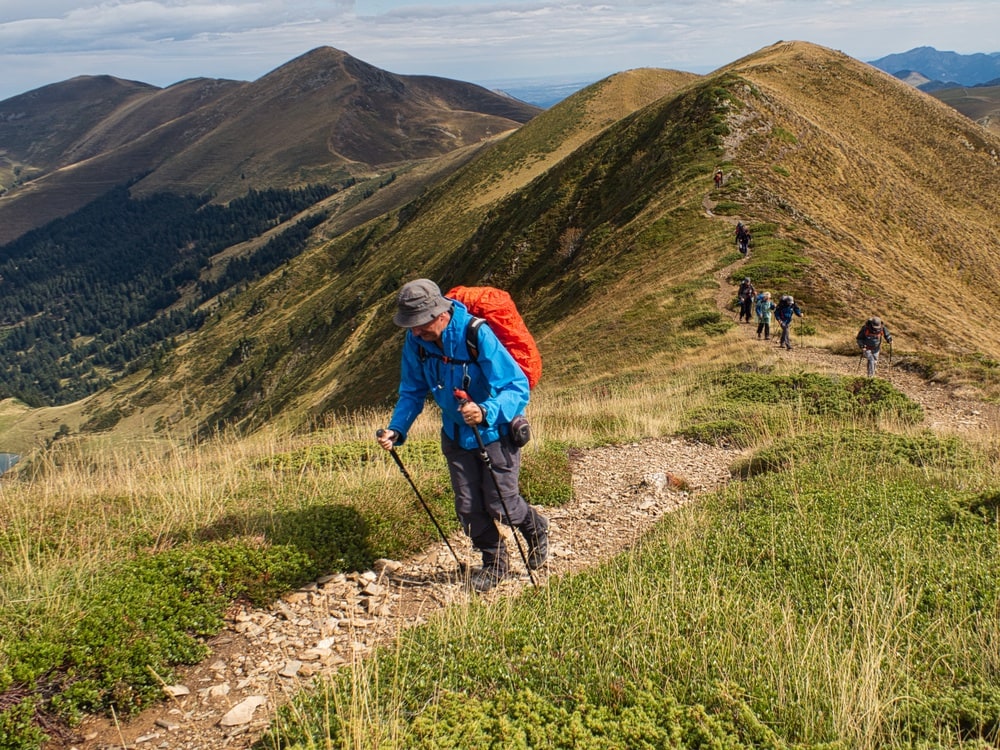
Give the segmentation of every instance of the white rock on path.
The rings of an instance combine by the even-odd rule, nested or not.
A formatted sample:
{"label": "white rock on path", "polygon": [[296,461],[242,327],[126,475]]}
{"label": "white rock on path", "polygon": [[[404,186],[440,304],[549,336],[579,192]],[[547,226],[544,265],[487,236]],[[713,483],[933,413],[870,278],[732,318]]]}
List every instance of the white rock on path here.
{"label": "white rock on path", "polygon": [[267,702],[267,697],[259,695],[254,695],[245,699],[227,712],[219,721],[219,725],[229,727],[242,725],[250,722],[256,709]]}

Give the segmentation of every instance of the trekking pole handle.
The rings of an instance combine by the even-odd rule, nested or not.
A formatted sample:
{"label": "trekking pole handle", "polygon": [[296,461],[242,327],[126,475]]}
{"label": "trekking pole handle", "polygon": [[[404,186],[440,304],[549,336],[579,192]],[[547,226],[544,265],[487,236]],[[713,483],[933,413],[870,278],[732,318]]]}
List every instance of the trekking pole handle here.
{"label": "trekking pole handle", "polygon": [[[470,403],[478,407],[481,417],[480,422],[485,422],[486,416],[485,408],[472,400],[467,392],[456,387],[453,391],[454,396],[457,400],[459,405],[459,409]],[[467,422],[471,426],[475,428],[476,424]]]}

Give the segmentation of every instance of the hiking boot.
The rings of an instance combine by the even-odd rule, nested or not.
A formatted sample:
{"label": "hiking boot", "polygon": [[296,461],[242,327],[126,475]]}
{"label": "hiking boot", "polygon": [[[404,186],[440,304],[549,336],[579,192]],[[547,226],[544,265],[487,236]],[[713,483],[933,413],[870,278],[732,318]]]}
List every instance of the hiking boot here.
{"label": "hiking boot", "polygon": [[495,567],[480,567],[471,574],[469,582],[472,589],[479,593],[483,593],[491,590],[504,580],[513,576],[508,571],[499,569]]}
{"label": "hiking boot", "polygon": [[549,552],[548,527],[548,520],[535,512],[534,527],[534,533],[524,535],[527,543],[527,565],[530,570],[538,570],[547,560]]}

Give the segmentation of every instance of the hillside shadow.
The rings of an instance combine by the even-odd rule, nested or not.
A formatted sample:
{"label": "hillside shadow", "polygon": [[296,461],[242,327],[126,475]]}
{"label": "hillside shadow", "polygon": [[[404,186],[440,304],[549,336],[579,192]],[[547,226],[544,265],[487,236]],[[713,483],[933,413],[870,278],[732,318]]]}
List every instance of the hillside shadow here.
{"label": "hillside shadow", "polygon": [[376,556],[371,543],[369,523],[356,509],[345,505],[315,505],[306,508],[280,511],[262,510],[253,514],[231,514],[193,532],[183,541],[217,542],[240,538],[258,539],[274,546],[286,546],[305,554],[311,563],[301,571],[302,584],[318,575],[335,572],[350,572],[370,569]]}

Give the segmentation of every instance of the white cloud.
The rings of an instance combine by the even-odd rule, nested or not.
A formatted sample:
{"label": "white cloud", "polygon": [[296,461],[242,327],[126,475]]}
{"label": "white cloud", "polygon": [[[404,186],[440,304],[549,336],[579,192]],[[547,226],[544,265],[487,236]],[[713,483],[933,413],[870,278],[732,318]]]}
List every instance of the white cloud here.
{"label": "white cloud", "polygon": [[0,11],[0,99],[81,74],[110,74],[163,86],[193,76],[253,79],[317,46],[330,45],[391,72],[431,74],[478,82],[525,77],[594,77],[630,68],[650,66],[705,72],[780,40],[802,39],[841,50],[863,60],[924,45],[961,52],[991,52],[997,44],[994,0],[912,0],[676,0],[672,2],[585,0],[551,2],[544,0],[339,0],[226,0],[110,0],[103,2],[64,0],[5,0]]}

